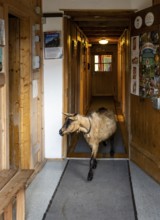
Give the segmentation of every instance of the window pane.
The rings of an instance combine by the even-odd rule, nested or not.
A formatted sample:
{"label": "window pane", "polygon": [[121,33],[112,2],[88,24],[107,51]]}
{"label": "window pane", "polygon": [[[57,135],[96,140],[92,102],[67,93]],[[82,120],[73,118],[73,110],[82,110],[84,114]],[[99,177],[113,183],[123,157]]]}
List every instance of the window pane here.
{"label": "window pane", "polygon": [[111,71],[112,69],[112,68],[111,64],[104,64],[104,71]]}
{"label": "window pane", "polygon": [[95,59],[94,62],[97,63],[98,63],[98,55],[95,55],[94,58]]}
{"label": "window pane", "polygon": [[105,72],[105,71],[107,72],[112,71],[112,55],[94,55],[94,71],[100,71]]}

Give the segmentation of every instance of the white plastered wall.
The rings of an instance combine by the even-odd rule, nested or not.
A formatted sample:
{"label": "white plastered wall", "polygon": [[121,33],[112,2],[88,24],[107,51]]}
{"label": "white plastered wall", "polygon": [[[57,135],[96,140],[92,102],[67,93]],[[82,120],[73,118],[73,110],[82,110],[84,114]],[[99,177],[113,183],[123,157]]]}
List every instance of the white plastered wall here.
{"label": "white plastered wall", "polygon": [[[45,140],[45,157],[48,158],[61,158],[62,152],[62,139],[58,132],[61,127],[62,123],[62,86],[63,62],[63,58],[59,58],[61,59],[44,59],[44,114],[45,120],[44,118]],[[61,46],[63,41],[62,36],[62,18],[48,18],[47,17],[46,22],[43,26],[43,30],[44,32],[51,31],[61,31]]]}
{"label": "white plastered wall", "polygon": [[[44,99],[45,133],[45,158],[62,158],[62,139],[58,132],[62,124],[62,100],[63,102],[62,93],[63,78],[62,80],[63,72],[63,59],[47,60],[44,59]],[[141,10],[148,7],[152,6],[152,0],[92,0],[80,0],[82,1],[74,0],[42,0],[43,9],[43,13],[49,13],[60,12],[59,9],[85,9],[83,10],[90,9],[100,10],[119,9],[134,9]],[[62,31],[62,18],[46,18],[46,24],[43,25],[43,31]]]}

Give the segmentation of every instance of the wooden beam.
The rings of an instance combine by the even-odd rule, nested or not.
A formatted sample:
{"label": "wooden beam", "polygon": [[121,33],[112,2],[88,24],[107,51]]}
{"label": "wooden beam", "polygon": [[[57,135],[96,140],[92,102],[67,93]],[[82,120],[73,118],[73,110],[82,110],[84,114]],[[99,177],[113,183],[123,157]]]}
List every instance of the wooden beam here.
{"label": "wooden beam", "polygon": [[5,208],[4,213],[4,220],[12,220],[13,218],[13,210],[12,206],[13,208],[12,203],[11,203]]}
{"label": "wooden beam", "polygon": [[160,4],[160,0],[152,0],[152,5],[156,5]]}
{"label": "wooden beam", "polygon": [[18,193],[17,195],[16,210],[16,220],[25,220],[25,191],[23,187]]}
{"label": "wooden beam", "polygon": [[43,13],[43,17],[47,17],[45,18],[49,17],[47,18],[54,17],[63,17],[63,13]]}

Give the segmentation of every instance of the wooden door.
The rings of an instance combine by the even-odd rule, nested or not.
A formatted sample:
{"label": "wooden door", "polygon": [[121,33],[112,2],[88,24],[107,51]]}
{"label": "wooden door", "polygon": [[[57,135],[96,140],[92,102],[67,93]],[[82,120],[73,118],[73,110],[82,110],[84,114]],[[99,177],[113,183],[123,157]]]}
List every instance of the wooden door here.
{"label": "wooden door", "polygon": [[153,98],[160,97],[160,28],[160,5],[156,5],[156,6],[148,8],[142,11],[136,12],[132,19],[131,42],[131,100],[131,144],[130,142],[131,150],[131,160],[135,161],[140,167],[148,173],[160,183],[160,143],[159,139],[160,135],[160,111],[154,107],[152,102]]}
{"label": "wooden door", "polygon": [[[92,66],[91,64],[92,80],[92,96],[114,96],[115,94],[116,89],[117,85],[116,83],[117,67],[117,46],[115,45],[108,45],[105,48],[100,45],[95,45],[91,47]],[[101,54],[100,52],[101,50]]]}
{"label": "wooden door", "polygon": [[[92,74],[93,72],[92,79],[92,95],[95,96],[113,96],[114,92],[114,83],[113,85],[114,79],[114,71],[113,64],[110,65],[112,66],[110,69],[107,67],[106,71],[104,65],[108,65],[106,64],[108,63],[104,64],[105,57],[111,57],[111,63],[113,60],[113,55],[114,54],[110,53],[109,54],[93,55],[93,67]],[[96,68],[95,65],[99,66],[98,69],[94,69]],[[97,61],[96,61],[95,60],[97,56]],[[99,63],[97,62],[101,62],[103,63]],[[101,67],[102,64],[102,69]],[[104,56],[104,60],[103,58]]]}

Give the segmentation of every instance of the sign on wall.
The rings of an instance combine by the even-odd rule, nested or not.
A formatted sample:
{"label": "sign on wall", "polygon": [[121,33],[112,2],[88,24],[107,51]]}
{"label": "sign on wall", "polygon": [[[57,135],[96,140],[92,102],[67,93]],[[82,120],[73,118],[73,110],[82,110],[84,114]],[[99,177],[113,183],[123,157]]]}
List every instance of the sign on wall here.
{"label": "sign on wall", "polygon": [[54,31],[50,31],[52,32],[44,32],[44,55],[45,59],[55,59],[62,58],[62,47],[60,47],[60,40],[61,42],[60,36],[60,32]]}
{"label": "sign on wall", "polygon": [[140,66],[140,79],[139,84],[140,82],[140,89],[139,87],[140,92],[140,96],[145,97],[152,97],[158,95],[159,90],[160,78],[160,56],[159,37],[159,33],[156,31],[152,31],[150,32],[146,32],[140,35],[140,54],[139,58]]}
{"label": "sign on wall", "polygon": [[159,39],[159,35],[158,31],[153,31],[149,32],[143,32],[145,33],[138,35],[140,36],[133,36],[131,39],[131,93],[146,98],[151,98],[158,95],[160,87],[160,52]]}

